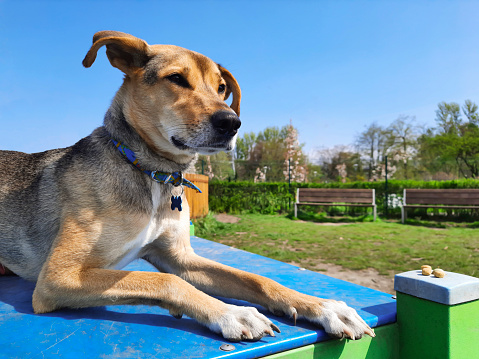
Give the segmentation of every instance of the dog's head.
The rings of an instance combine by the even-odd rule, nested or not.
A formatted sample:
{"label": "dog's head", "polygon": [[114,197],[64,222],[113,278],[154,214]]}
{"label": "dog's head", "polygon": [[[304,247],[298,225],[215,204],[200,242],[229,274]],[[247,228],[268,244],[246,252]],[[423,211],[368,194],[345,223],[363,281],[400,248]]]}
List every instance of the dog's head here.
{"label": "dog's head", "polygon": [[[90,67],[95,61],[98,49],[105,44],[107,57],[112,65],[126,74],[124,84],[118,93],[125,116],[129,122],[151,148],[162,152],[167,151],[174,154],[196,153],[211,154],[222,151],[229,151],[234,148],[237,131],[241,124],[239,119],[241,94],[240,87],[231,73],[220,65],[203,55],[180,47],[169,45],[148,45],[145,41],[125,33],[110,31],[101,31],[94,35],[93,44],[82,62],[85,67]],[[229,107],[225,102],[231,93],[234,97]]]}

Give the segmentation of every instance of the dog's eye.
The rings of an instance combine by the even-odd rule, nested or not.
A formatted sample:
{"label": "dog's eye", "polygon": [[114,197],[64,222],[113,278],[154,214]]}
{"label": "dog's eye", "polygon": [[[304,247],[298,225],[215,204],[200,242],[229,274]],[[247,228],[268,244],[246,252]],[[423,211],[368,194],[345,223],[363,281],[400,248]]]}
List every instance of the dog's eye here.
{"label": "dog's eye", "polygon": [[185,88],[189,88],[190,86],[188,82],[182,75],[178,74],[173,74],[166,77],[169,81],[174,83],[180,86]]}
{"label": "dog's eye", "polygon": [[220,84],[222,85],[219,85],[218,92],[220,94],[224,93],[226,89],[226,86],[224,84]]}

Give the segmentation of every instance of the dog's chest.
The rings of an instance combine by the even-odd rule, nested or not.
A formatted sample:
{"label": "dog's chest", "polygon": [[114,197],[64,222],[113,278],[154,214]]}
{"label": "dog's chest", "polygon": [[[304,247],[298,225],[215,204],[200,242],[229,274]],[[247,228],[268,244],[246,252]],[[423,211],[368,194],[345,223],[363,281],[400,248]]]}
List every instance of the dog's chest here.
{"label": "dog's chest", "polygon": [[170,201],[170,198],[161,186],[161,184],[153,183],[151,192],[152,198],[152,209],[148,223],[137,236],[134,240],[128,241],[123,248],[123,255],[120,261],[112,267],[115,269],[120,269],[139,257],[140,251],[146,246],[161,236],[165,231],[169,230],[172,225],[172,221],[167,218],[162,211],[166,203]]}

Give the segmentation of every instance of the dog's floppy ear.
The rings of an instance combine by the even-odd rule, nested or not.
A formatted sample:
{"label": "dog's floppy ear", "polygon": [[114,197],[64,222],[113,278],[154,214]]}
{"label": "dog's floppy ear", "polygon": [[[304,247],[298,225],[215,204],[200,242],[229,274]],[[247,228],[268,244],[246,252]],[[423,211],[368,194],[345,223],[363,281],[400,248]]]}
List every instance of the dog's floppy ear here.
{"label": "dog's floppy ear", "polygon": [[145,66],[150,58],[150,48],[146,42],[129,34],[113,31],[102,31],[95,33],[93,39],[93,44],[82,62],[83,66],[90,67],[96,59],[97,52],[104,44],[107,48],[106,53],[111,65],[119,69],[129,76],[134,72],[134,70]]}
{"label": "dog's floppy ear", "polygon": [[236,80],[232,74],[227,70],[218,64],[221,74],[227,84],[226,88],[225,101],[232,92],[233,94],[233,98],[232,102],[230,106],[235,112],[239,117],[240,113],[241,92],[240,88]]}

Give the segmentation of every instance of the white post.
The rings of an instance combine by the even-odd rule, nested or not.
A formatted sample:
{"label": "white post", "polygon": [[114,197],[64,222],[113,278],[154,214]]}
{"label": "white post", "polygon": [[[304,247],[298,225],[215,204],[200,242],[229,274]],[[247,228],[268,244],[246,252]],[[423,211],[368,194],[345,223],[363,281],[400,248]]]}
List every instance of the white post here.
{"label": "white post", "polygon": [[299,188],[297,188],[296,195],[296,200],[294,206],[294,217],[297,218],[297,203],[299,203]]}

